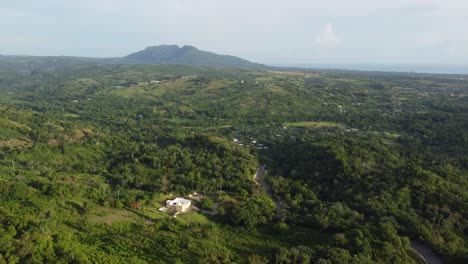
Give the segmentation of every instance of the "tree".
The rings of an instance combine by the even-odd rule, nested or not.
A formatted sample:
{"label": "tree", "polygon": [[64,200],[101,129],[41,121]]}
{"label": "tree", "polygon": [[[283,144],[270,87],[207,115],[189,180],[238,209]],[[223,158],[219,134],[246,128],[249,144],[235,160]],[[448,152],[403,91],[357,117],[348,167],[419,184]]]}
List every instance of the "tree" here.
{"label": "tree", "polygon": [[234,206],[231,213],[231,218],[234,223],[240,225],[245,225],[251,227],[256,226],[260,224],[264,224],[271,220],[274,217],[276,209],[276,205],[268,196],[259,195],[250,198],[246,201],[240,204]]}
{"label": "tree", "polygon": [[214,204],[213,200],[212,200],[209,198],[206,197],[201,200],[201,207],[204,209],[209,210],[213,210],[214,208]]}
{"label": "tree", "polygon": [[250,255],[248,258],[248,264],[268,264],[269,262],[268,258],[264,257],[265,256],[254,255]]}

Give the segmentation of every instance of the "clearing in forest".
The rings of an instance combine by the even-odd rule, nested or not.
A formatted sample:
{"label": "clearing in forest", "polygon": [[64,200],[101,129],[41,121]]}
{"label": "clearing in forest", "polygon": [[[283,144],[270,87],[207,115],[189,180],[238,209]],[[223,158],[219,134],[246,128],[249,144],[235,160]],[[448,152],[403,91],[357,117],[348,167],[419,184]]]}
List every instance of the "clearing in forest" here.
{"label": "clearing in forest", "polygon": [[283,124],[284,127],[313,127],[318,128],[331,127],[344,128],[347,126],[341,123],[326,121],[302,121],[300,122],[288,122]]}

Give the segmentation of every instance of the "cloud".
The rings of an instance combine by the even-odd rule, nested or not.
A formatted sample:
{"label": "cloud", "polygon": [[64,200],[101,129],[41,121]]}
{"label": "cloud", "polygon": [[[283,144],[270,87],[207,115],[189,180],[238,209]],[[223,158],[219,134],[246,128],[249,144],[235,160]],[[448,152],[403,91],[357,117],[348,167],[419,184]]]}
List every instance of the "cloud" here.
{"label": "cloud", "polygon": [[339,41],[339,39],[337,35],[334,31],[333,26],[331,23],[329,23],[325,25],[320,34],[316,36],[315,41],[316,44],[337,44]]}

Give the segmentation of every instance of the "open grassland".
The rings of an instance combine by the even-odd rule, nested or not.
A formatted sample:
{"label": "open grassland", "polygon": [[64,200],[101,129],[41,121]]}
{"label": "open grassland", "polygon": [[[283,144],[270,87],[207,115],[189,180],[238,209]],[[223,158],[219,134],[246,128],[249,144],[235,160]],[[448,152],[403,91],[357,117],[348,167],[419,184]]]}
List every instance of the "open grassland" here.
{"label": "open grassland", "polygon": [[300,127],[319,128],[324,128],[333,127],[340,128],[344,128],[347,126],[341,123],[326,121],[302,121],[300,122],[287,122],[283,124],[285,128],[286,127]]}
{"label": "open grassland", "polygon": [[147,83],[135,85],[128,87],[120,88],[112,90],[112,94],[119,96],[126,97],[126,98],[131,97],[137,96],[156,97],[161,96],[169,92],[179,91],[184,88],[188,87],[188,82],[187,84],[188,79],[177,79],[175,80],[165,80],[158,83]]}
{"label": "open grassland", "polygon": [[111,225],[117,223],[124,222],[128,222],[135,223],[144,221],[144,219],[130,211],[122,209],[116,209],[100,207],[93,211],[92,215],[89,216],[88,221],[92,224],[104,224]]}

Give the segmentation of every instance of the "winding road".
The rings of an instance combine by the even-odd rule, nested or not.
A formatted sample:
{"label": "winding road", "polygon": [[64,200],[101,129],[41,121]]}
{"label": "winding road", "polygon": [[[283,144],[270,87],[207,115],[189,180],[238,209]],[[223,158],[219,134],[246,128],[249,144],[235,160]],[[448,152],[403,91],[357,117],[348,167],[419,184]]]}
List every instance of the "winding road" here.
{"label": "winding road", "polygon": [[421,242],[411,241],[411,246],[425,262],[425,263],[430,264],[442,264],[443,262],[441,258],[430,248]]}
{"label": "winding road", "polygon": [[265,169],[265,165],[260,165],[256,173],[253,177],[255,181],[263,187],[266,193],[275,203],[277,207],[277,217],[283,221],[285,220],[285,216],[283,214],[283,210],[284,206],[282,202],[274,198],[271,191],[271,186],[265,181],[264,177]]}

